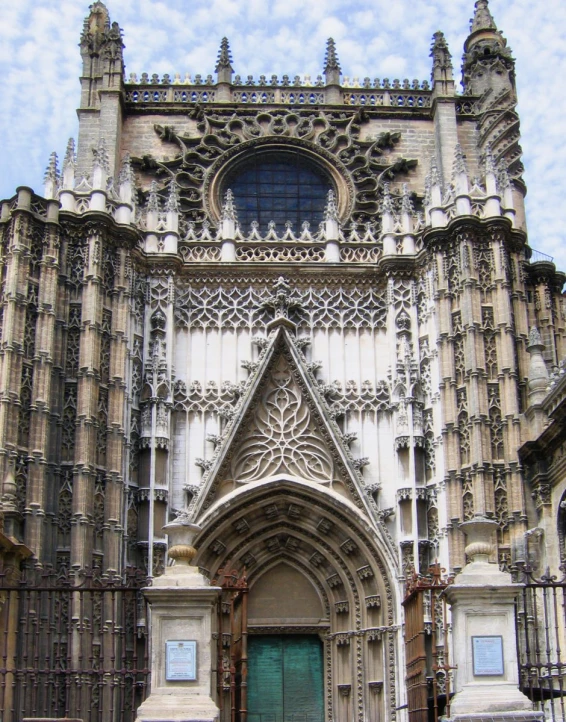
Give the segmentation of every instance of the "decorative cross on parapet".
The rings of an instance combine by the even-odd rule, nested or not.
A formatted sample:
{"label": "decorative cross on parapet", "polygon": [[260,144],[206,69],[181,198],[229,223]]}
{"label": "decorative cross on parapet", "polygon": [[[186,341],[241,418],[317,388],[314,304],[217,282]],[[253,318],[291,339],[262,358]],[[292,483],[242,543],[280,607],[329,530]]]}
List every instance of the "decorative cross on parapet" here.
{"label": "decorative cross on parapet", "polygon": [[290,285],[284,277],[280,276],[274,286],[274,293],[262,302],[260,307],[269,309],[274,312],[274,317],[266,326],[269,331],[282,325],[295,333],[297,326],[289,318],[290,311],[301,307],[301,301],[299,297],[292,295],[292,291]]}

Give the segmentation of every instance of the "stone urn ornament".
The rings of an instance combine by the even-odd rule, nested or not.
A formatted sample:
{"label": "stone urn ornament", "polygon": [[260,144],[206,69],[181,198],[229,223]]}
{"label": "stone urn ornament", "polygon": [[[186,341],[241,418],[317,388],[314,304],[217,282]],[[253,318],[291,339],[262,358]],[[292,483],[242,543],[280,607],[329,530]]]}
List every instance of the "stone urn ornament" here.
{"label": "stone urn ornament", "polygon": [[498,526],[496,521],[485,517],[479,516],[471,520],[459,524],[459,528],[465,534],[467,543],[465,549],[465,553],[469,559],[469,563],[478,563],[487,564],[495,548],[493,541],[493,536]]}
{"label": "stone urn ornament", "polygon": [[[165,578],[171,580],[172,577],[184,577],[183,584],[191,586],[208,586],[209,582],[200,574],[198,568],[190,564],[197,555],[197,551],[193,544],[201,529],[199,525],[191,522],[186,511],[181,511],[173,521],[161,528],[168,534],[168,557],[174,561],[172,565],[166,567],[165,573],[154,581],[154,586],[160,578]],[[180,585],[178,580],[175,585]]]}

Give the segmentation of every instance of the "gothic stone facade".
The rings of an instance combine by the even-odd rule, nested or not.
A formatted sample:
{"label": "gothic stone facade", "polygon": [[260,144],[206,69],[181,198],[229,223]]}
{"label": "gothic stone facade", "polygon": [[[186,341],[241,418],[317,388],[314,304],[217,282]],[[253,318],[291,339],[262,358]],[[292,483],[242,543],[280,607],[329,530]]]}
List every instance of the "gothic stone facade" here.
{"label": "gothic stone facade", "polygon": [[[442,33],[434,34],[431,82],[343,78],[333,41],[329,41],[323,74],[317,78],[241,78],[234,74],[228,42],[222,42],[214,77],[125,76],[122,32],[99,1],[92,6],[79,44],[83,60],[78,148],[70,141],[60,173],[52,155],[41,197],[24,187],[2,205],[0,224],[1,302],[0,415],[2,506],[5,533],[28,546],[38,566],[72,569],[96,567],[113,576],[131,566],[158,575],[166,562],[165,524],[182,510],[201,526],[198,563],[212,579],[225,564],[247,571],[250,588],[249,632],[317,632],[324,641],[326,719],[392,719],[405,700],[401,604],[406,577],[437,559],[451,573],[464,566],[464,538],[458,524],[480,514],[497,520],[497,558],[503,566],[525,550],[525,533],[545,520],[550,560],[560,559],[555,525],[565,480],[549,481],[533,460],[530,487],[524,476],[519,447],[531,460],[548,448],[533,441],[546,427],[548,371],[566,355],[563,274],[528,248],[513,58],[484,1],[479,0],[465,47],[462,94],[456,94],[451,57]],[[242,179],[271,166],[303,170],[330,193],[306,223],[243,223]],[[277,189],[260,176],[261,216],[277,210]]]}

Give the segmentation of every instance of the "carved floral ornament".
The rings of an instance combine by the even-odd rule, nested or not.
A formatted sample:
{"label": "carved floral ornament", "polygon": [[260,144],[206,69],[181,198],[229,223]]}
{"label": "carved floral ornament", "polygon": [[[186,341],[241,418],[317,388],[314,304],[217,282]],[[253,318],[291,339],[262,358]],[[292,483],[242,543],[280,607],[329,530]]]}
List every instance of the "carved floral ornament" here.
{"label": "carved floral ornament", "polygon": [[299,114],[287,109],[270,111],[248,108],[237,110],[217,108],[212,111],[196,106],[188,115],[197,128],[185,133],[178,132],[173,126],[154,125],[155,131],[163,141],[178,146],[179,153],[173,160],[158,160],[149,155],[131,160],[140,170],[152,177],[162,178],[164,187],[173,181],[178,188],[180,209],[187,220],[200,224],[208,219],[216,225],[221,215],[222,178],[251,150],[300,149],[332,178],[338,192],[338,210],[340,221],[366,222],[378,214],[385,182],[410,172],[417,164],[416,160],[395,156],[394,151],[401,138],[401,133],[382,132],[376,137],[362,139],[362,128],[368,124],[370,116],[364,109],[335,111],[305,110]]}

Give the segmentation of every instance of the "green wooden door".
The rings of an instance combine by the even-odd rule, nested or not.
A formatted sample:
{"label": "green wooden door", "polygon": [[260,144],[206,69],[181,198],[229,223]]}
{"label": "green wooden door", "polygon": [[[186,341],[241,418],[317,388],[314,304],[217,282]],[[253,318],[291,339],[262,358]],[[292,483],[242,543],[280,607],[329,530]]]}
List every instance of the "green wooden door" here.
{"label": "green wooden door", "polygon": [[322,643],[317,635],[250,635],[248,639],[248,722],[324,722],[323,679],[323,666]]}

